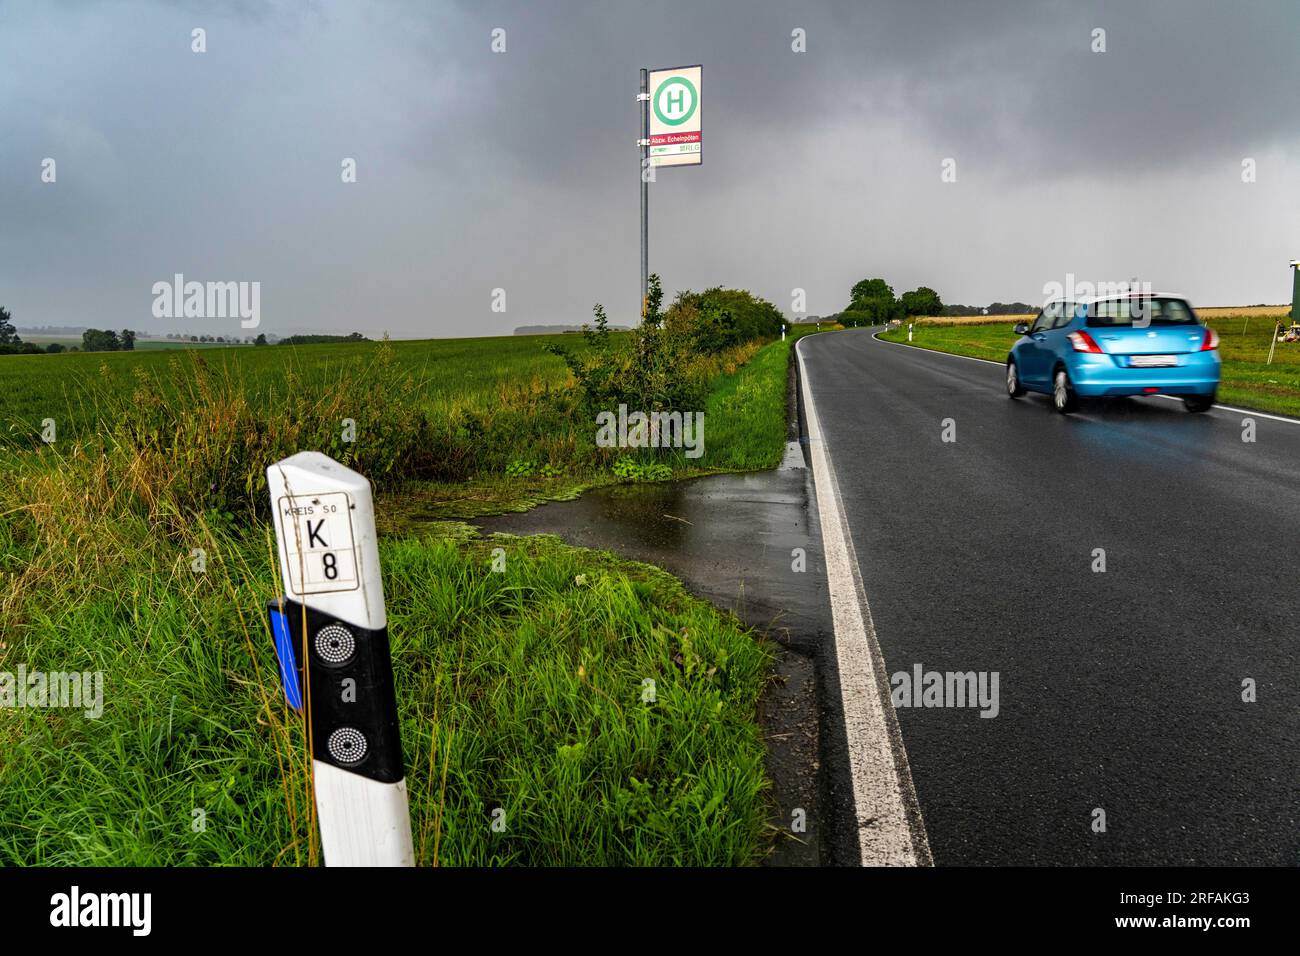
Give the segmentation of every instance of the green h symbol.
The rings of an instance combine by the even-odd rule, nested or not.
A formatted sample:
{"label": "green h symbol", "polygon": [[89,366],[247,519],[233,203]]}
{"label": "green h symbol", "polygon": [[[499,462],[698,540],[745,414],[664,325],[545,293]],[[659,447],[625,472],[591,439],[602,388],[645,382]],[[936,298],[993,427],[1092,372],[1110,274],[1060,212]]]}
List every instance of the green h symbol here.
{"label": "green h symbol", "polygon": [[666,95],[667,103],[667,112],[674,113],[685,112],[685,90],[680,87],[676,87],[669,90]]}

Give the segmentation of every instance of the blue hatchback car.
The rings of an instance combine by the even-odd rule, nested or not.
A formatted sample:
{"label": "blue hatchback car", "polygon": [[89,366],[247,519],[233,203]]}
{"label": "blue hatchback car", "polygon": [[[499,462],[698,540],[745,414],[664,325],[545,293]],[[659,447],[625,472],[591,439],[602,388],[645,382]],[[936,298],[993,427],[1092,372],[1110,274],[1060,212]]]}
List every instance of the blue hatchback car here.
{"label": "blue hatchback car", "polygon": [[1006,386],[1009,397],[1018,398],[1027,390],[1049,394],[1057,411],[1067,413],[1077,409],[1079,398],[1163,394],[1180,396],[1189,412],[1204,412],[1213,406],[1221,374],[1217,332],[1201,324],[1187,300],[1176,295],[1134,294],[1075,302],[1059,301],[1049,303],[1031,324],[1014,326],[1021,339],[1011,348],[1006,367]]}

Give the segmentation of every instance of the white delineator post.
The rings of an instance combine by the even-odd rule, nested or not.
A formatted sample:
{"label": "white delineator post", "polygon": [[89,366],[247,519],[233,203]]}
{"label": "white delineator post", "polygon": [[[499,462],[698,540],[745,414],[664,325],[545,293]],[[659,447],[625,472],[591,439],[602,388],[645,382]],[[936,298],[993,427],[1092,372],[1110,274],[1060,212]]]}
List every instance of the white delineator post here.
{"label": "white delineator post", "polygon": [[316,804],[325,863],[330,866],[413,866],[412,837],[370,484],[365,477],[318,452],[301,452],[271,465],[267,470],[285,597],[270,603],[270,617],[289,703],[307,711],[311,739]]}

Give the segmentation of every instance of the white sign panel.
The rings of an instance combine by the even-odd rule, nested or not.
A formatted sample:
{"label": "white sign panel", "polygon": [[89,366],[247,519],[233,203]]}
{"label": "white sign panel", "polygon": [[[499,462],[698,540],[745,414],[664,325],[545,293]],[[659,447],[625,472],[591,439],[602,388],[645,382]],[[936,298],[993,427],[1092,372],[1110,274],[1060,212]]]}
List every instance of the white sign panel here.
{"label": "white sign panel", "polygon": [[702,164],[701,117],[702,67],[697,65],[668,69],[651,71],[649,75],[650,102],[649,119],[649,153],[652,163],[655,167]]}
{"label": "white sign panel", "polygon": [[278,501],[279,536],[285,547],[285,562],[289,575],[289,591],[295,595],[315,594],[357,589],[359,584],[351,515],[351,502],[346,491],[312,495],[281,496]]}
{"label": "white sign panel", "polygon": [[303,451],[273,464],[267,470],[269,495],[275,521],[282,583],[288,596],[299,598],[310,594],[313,608],[363,628],[380,629],[386,624],[371,487],[366,478],[318,452]]}

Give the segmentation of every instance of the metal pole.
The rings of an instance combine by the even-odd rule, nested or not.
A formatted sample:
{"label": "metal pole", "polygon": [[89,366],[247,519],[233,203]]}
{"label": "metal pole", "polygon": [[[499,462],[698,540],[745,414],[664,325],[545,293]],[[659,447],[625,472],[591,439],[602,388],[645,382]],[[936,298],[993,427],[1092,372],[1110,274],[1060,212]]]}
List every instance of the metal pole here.
{"label": "metal pole", "polygon": [[641,111],[640,212],[640,255],[641,273],[640,277],[641,315],[643,322],[646,316],[648,288],[648,197],[649,123],[649,89],[648,70],[643,68],[640,72],[640,94],[639,98]]}

